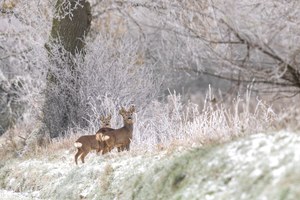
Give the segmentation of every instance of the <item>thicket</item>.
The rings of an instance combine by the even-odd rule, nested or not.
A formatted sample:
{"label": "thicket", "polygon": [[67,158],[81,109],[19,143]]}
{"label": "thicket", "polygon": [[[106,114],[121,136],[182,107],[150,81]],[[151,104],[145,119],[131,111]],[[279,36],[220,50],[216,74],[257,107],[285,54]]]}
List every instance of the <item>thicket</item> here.
{"label": "thicket", "polygon": [[[18,155],[27,151],[27,146],[44,145],[44,140],[61,135],[81,134],[94,132],[99,126],[99,117],[109,113],[113,115],[113,127],[119,127],[122,123],[117,113],[120,106],[135,104],[137,111],[133,143],[137,146],[146,144],[149,149],[159,144],[169,144],[176,141],[183,141],[188,144],[197,143],[196,137],[201,144],[213,140],[223,141],[236,136],[285,127],[299,128],[294,122],[298,115],[297,102],[292,99],[283,101],[285,105],[292,105],[283,110],[280,103],[272,101],[286,95],[293,96],[299,93],[298,39],[299,3],[295,1],[288,2],[256,0],[250,3],[246,1],[167,1],[90,1],[92,14],[91,29],[84,39],[85,50],[74,52],[64,59],[68,51],[59,41],[51,44],[48,43],[50,36],[53,18],[59,20],[61,16],[72,18],[72,11],[83,5],[83,0],[73,0],[74,5],[62,0],[59,6],[56,1],[43,2],[36,0],[25,1],[5,0],[0,3],[1,12],[0,17],[0,66],[4,77],[9,81],[16,77],[22,77],[22,94],[18,100],[27,106],[20,115],[15,115],[14,123],[6,130],[6,138]],[[175,87],[188,80],[198,80],[200,75],[212,76],[230,81],[232,88],[227,91],[208,88],[190,103],[188,95],[169,92],[168,88]],[[46,96],[51,103],[45,101],[45,91],[49,91],[47,84],[47,75],[50,71],[56,77],[57,87],[50,88],[51,95]],[[69,127],[61,128],[61,117],[67,109],[70,121]],[[69,91],[77,106],[68,105],[66,93],[60,91]],[[51,61],[46,46],[47,42],[51,48]],[[77,67],[72,70],[66,66],[70,64]],[[46,120],[51,122],[51,127],[47,126]],[[17,137],[20,142],[13,142]],[[50,129],[56,133],[52,135]]]}

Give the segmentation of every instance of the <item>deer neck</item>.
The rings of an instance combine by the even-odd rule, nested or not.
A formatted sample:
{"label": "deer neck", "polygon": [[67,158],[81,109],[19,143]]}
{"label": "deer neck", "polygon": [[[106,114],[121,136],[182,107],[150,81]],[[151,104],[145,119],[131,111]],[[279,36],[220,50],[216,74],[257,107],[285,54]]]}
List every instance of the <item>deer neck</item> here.
{"label": "deer neck", "polygon": [[124,121],[123,124],[124,122],[124,128],[125,128],[132,132],[133,130],[133,124],[129,124]]}

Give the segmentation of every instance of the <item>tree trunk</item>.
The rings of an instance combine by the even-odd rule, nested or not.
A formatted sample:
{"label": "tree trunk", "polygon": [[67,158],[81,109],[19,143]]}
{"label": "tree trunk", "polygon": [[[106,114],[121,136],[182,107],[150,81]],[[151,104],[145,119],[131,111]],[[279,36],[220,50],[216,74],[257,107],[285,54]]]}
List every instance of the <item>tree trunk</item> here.
{"label": "tree trunk", "polygon": [[[48,71],[47,78],[47,87],[45,97],[45,104],[43,109],[44,117],[44,121],[50,133],[50,137],[53,138],[59,136],[60,134],[64,135],[66,130],[74,125],[78,125],[80,118],[78,115],[79,101],[78,95],[80,75],[73,57],[84,56],[84,40],[90,28],[91,20],[91,10],[89,2],[85,0],[58,0],[56,4],[56,16],[53,20],[51,33],[51,37],[46,47],[48,51],[51,64]],[[62,8],[68,8],[68,12]]]}

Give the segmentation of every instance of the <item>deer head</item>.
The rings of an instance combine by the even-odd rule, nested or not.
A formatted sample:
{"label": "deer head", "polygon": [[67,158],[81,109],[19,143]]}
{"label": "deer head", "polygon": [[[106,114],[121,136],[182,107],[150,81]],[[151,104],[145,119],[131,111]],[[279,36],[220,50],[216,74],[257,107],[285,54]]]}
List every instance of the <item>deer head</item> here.
{"label": "deer head", "polygon": [[110,128],[111,126],[111,121],[110,123],[111,119],[111,114],[106,117],[102,116],[100,118],[100,123],[101,127],[105,127]]}
{"label": "deer head", "polygon": [[121,111],[120,109],[119,113],[123,118],[123,119],[126,124],[133,124],[133,113],[135,112],[135,108],[133,104],[128,110],[127,112],[126,109],[123,107],[121,107]]}

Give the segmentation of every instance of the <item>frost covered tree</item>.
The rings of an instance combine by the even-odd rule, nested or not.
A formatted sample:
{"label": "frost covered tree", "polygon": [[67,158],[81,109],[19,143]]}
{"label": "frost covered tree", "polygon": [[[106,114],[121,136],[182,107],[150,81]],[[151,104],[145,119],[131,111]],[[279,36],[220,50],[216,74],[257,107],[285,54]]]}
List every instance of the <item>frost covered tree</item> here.
{"label": "frost covered tree", "polygon": [[[118,106],[134,103],[141,108],[145,108],[153,100],[163,96],[167,88],[180,82],[179,79],[190,79],[192,76],[184,76],[187,72],[195,78],[200,74],[213,76],[236,82],[253,83],[256,90],[268,92],[281,91],[297,94],[299,90],[298,41],[299,29],[297,24],[299,3],[294,1],[286,2],[272,0],[267,2],[260,0],[256,0],[250,3],[245,0],[240,1],[228,0],[197,1],[193,0],[179,1],[160,0],[148,1],[139,0],[117,1],[78,0],[66,1],[61,0],[45,1],[34,0],[26,1],[10,0],[17,3],[6,6],[1,12],[0,59],[1,69],[5,77],[9,79],[17,75],[25,77],[24,88],[29,88],[29,105],[42,112],[41,117],[47,125],[53,138],[72,127],[90,125],[97,126],[97,116],[103,113],[114,112]],[[39,105],[45,105],[42,110]]]}
{"label": "frost covered tree", "polygon": [[[268,1],[258,0],[252,1],[218,0],[208,1],[188,0],[182,1],[156,0],[151,2],[145,1],[117,1],[108,10],[116,12],[120,10],[128,15],[138,28],[149,36],[150,31],[161,34],[152,42],[157,45],[149,51],[155,60],[161,62],[163,66],[171,67],[177,70],[184,71],[194,74],[203,74],[233,81],[239,83],[254,84],[254,89],[261,92],[286,93],[293,95],[300,93],[299,52],[299,29],[298,24],[300,3],[296,1],[280,1],[274,0]],[[132,12],[126,12],[126,8],[130,8]]]}
{"label": "frost covered tree", "polygon": [[30,113],[30,117],[36,115],[37,102],[39,101],[36,97],[43,85],[43,77],[42,72],[46,64],[45,60],[46,52],[43,46],[46,40],[44,40],[49,32],[49,28],[50,23],[48,23],[49,9],[47,9],[49,2],[26,1],[26,2],[15,0],[5,0],[0,2],[0,81],[1,95],[0,99],[1,103],[0,108],[1,117],[0,122],[0,134],[15,126],[15,124],[24,119],[24,112],[28,111]]}
{"label": "frost covered tree", "polygon": [[180,18],[181,23],[182,33],[196,39],[204,47],[206,54],[204,58],[198,57],[198,60],[209,59],[213,61],[213,66],[209,70],[202,67],[188,68],[197,72],[202,72],[226,79],[248,83],[253,83],[258,91],[265,92],[287,92],[293,95],[300,93],[300,77],[298,60],[299,48],[298,44],[299,40],[299,29],[296,21],[299,20],[299,11],[300,3],[295,1],[265,1],[257,0],[250,3],[247,1],[228,1],[218,0],[207,3],[207,6],[201,9],[201,2],[190,1],[191,5],[182,5],[184,8]]}
{"label": "frost covered tree", "polygon": [[196,1],[190,0],[185,1],[176,1],[170,4],[166,1],[157,1],[154,3],[136,5],[151,10],[158,10],[161,16],[164,16],[162,29],[178,36],[183,41],[184,45],[185,51],[189,53],[189,57],[179,57],[182,61],[183,65],[174,68],[195,73],[202,73],[237,82],[253,83],[256,90],[262,92],[271,92],[288,93],[292,95],[299,94],[300,90],[299,41],[299,27],[298,23],[300,2],[296,1],[268,1],[256,0],[250,2],[246,0],[239,1],[231,0]]}
{"label": "frost covered tree", "polygon": [[44,120],[46,125],[50,132],[50,137],[56,137],[61,133],[63,134],[71,125],[78,124],[80,120],[78,114],[79,100],[78,96],[80,75],[77,64],[73,60],[74,58],[79,56],[83,57],[84,53],[85,37],[90,29],[91,21],[91,10],[89,2],[84,0],[57,0],[55,7],[55,14],[53,19],[50,40],[46,45],[52,67],[50,67],[47,76],[47,84],[44,108]]}

